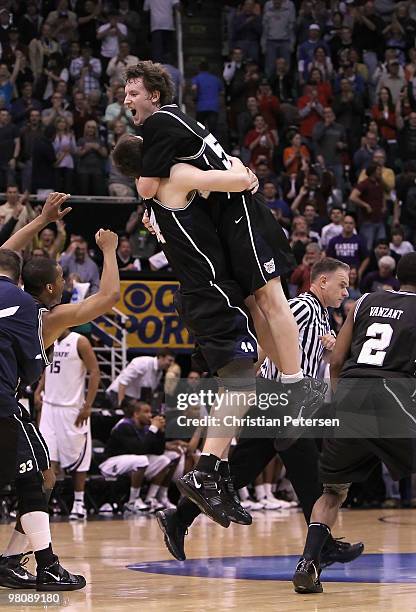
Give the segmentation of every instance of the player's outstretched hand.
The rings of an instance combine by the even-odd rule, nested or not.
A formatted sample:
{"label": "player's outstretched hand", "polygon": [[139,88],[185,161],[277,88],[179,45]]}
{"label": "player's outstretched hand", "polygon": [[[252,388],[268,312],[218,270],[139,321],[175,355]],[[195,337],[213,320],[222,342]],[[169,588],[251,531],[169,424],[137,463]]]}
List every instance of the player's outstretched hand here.
{"label": "player's outstretched hand", "polygon": [[109,250],[116,250],[118,243],[118,237],[115,233],[110,230],[99,229],[95,236],[96,243],[102,251]]}
{"label": "player's outstretched hand", "polygon": [[149,216],[147,210],[145,210],[145,211],[142,218],[142,223],[151,234],[155,235],[156,233],[153,227],[150,222]]}
{"label": "player's outstretched hand", "polygon": [[250,185],[248,189],[253,195],[258,191],[259,187],[259,181],[256,175],[252,172],[250,168],[246,168],[250,179]]}
{"label": "player's outstretched hand", "polygon": [[73,209],[69,206],[61,211],[61,206],[71,195],[57,192],[53,192],[49,194],[46,200],[41,213],[41,217],[43,217],[47,223],[59,221],[69,213]]}

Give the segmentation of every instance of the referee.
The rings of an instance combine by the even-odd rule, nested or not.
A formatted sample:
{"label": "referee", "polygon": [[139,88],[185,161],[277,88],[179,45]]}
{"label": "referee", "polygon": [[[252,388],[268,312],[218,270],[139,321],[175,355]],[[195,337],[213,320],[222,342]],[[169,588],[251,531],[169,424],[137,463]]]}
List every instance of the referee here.
{"label": "referee", "polygon": [[[335,343],[335,338],[331,331],[328,312],[328,307],[338,308],[348,294],[347,290],[349,283],[349,266],[335,259],[326,258],[312,266],[310,291],[290,300],[289,303],[299,329],[299,346],[303,371],[306,376],[316,377],[320,363],[326,351],[331,351]],[[301,438],[288,448],[279,453],[302,507],[306,522],[309,524],[312,507],[323,491],[318,476],[318,463],[319,455],[316,443],[313,439]],[[275,438],[261,439],[257,437],[239,441],[230,460],[230,468],[235,488],[239,489],[254,481],[257,476],[276,455]],[[184,540],[187,530],[200,513],[199,508],[186,498],[182,498],[176,510],[166,510],[157,513],[158,522],[164,533],[165,543],[173,556],[179,560],[185,560]],[[350,562],[361,554],[364,547],[362,543],[351,544],[330,538],[327,542],[321,556],[321,568],[336,562]],[[270,379],[278,379],[279,373],[275,365],[267,358],[261,369],[263,376]]]}

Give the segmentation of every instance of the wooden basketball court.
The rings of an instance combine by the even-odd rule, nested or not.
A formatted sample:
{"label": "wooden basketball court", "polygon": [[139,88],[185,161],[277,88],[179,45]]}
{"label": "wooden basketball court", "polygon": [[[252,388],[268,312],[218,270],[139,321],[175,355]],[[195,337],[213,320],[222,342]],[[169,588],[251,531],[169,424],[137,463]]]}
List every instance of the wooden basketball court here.
{"label": "wooden basketball court", "polygon": [[[84,574],[88,584],[86,590],[62,594],[64,610],[135,610],[167,612],[216,610],[273,611],[331,611],[338,609],[360,611],[416,611],[416,510],[396,510],[342,511],[334,536],[344,536],[350,541],[364,540],[366,545],[365,556],[347,566],[337,565],[323,573],[324,593],[320,595],[295,595],[290,582],[275,577],[275,567],[285,566],[277,573],[292,572],[296,558],[286,557],[301,553],[305,529],[302,515],[296,511],[255,513],[254,524],[250,527],[232,525],[225,530],[203,517],[198,519],[186,539],[187,563],[174,562],[162,542],[162,536],[155,518],[105,519],[73,524],[66,522],[53,523],[52,530],[55,549],[67,569]],[[1,547],[5,545],[12,526],[0,525]],[[324,579],[330,577],[341,581],[329,582]],[[161,561],[170,561],[164,564],[153,564]],[[136,571],[126,566],[136,565]]]}

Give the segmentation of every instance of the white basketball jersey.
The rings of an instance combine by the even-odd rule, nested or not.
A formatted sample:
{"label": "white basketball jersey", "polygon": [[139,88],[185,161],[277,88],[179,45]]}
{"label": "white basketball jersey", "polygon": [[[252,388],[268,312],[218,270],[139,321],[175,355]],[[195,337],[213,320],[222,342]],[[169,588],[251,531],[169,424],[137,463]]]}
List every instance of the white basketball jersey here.
{"label": "white basketball jersey", "polygon": [[81,337],[78,333],[72,332],[60,341],[55,341],[54,346],[53,364],[45,369],[45,390],[43,399],[46,403],[57,406],[64,406],[81,408],[84,402],[85,396],[85,384],[87,371],[83,362],[79,357],[77,349],[78,339]]}

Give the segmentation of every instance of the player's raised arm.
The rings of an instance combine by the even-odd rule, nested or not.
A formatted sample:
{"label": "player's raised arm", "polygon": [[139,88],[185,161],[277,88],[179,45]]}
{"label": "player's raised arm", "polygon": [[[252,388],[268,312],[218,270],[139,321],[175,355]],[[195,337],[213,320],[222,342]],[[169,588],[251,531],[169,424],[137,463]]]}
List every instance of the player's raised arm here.
{"label": "player's raised arm", "polygon": [[71,206],[61,210],[61,205],[71,196],[68,194],[54,192],[49,194],[45,202],[41,214],[32,221],[18,231],[5,242],[1,248],[5,248],[16,251],[24,249],[39,232],[50,223],[59,221],[72,210]]}
{"label": "player's raised arm", "polygon": [[337,337],[334,349],[333,349],[330,361],[330,370],[331,386],[333,390],[335,390],[340,373],[344,364],[350,353],[353,331],[355,310],[353,307],[348,314],[347,318],[342,327]]}
{"label": "player's raised arm", "polygon": [[44,314],[43,321],[43,336],[45,347],[49,347],[62,333],[64,329],[87,323],[110,310],[118,301],[120,294],[120,285],[119,272],[116,259],[116,251],[118,240],[117,235],[111,231],[100,229],[96,235],[96,243],[103,252],[104,262],[99,291],[79,304],[64,304],[56,306],[52,311]]}
{"label": "player's raised arm", "polygon": [[233,192],[241,192],[250,188],[252,183],[251,177],[247,169],[238,158],[231,157],[232,166],[230,170],[212,170],[204,171],[187,164],[180,163],[175,165],[172,169],[170,178],[175,184],[189,190],[195,189],[212,191]]}

